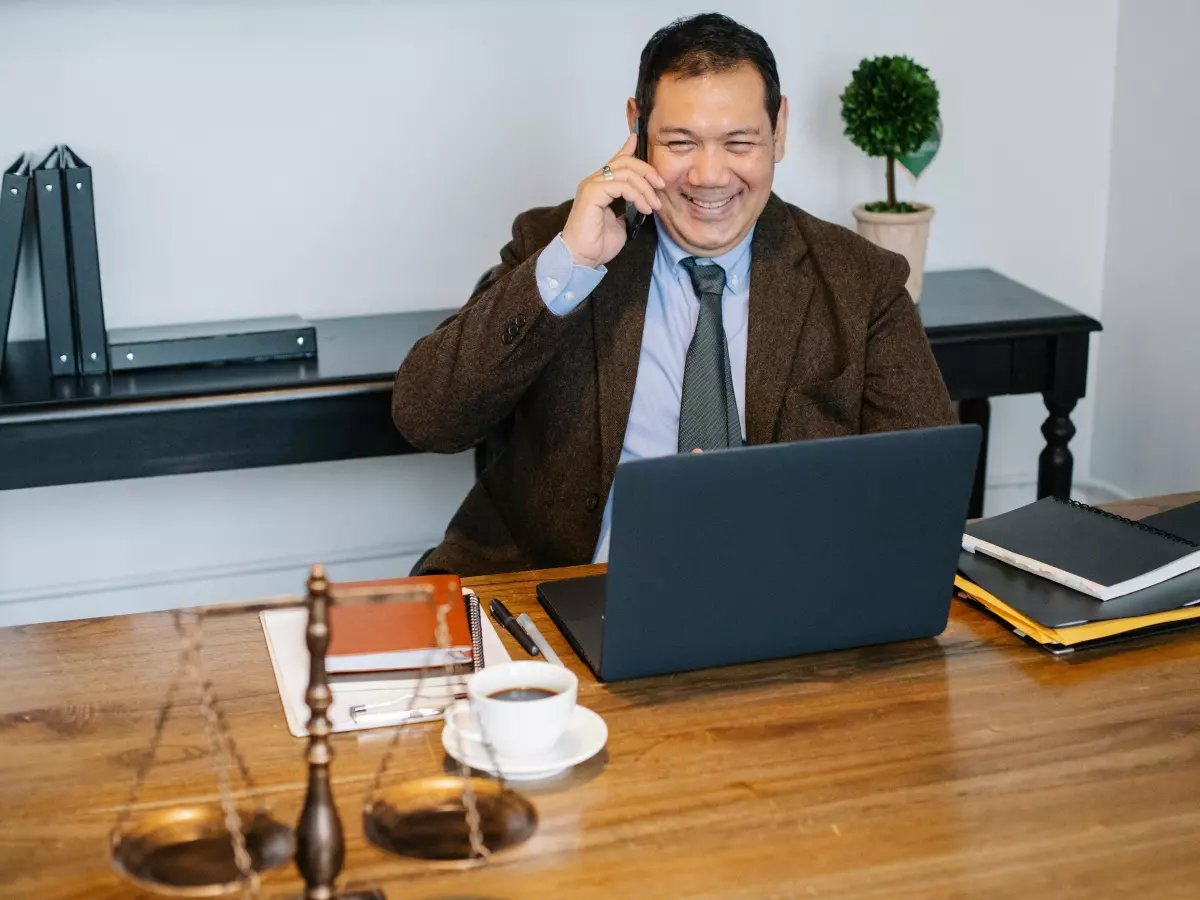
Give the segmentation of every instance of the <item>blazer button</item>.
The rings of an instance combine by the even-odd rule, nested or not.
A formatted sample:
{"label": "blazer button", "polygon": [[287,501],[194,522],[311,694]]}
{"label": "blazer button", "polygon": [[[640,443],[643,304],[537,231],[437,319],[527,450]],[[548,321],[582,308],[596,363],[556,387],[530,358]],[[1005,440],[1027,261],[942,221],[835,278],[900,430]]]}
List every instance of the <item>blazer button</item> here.
{"label": "blazer button", "polygon": [[514,340],[514,336],[510,333],[506,331],[501,338],[502,343],[506,345],[511,345]]}
{"label": "blazer button", "polygon": [[600,499],[598,494],[592,493],[586,499],[586,507],[589,512],[595,511],[599,505]]}
{"label": "blazer button", "polygon": [[513,321],[515,325],[519,328],[523,327],[525,323],[525,318],[522,314],[518,314]]}
{"label": "blazer button", "polygon": [[506,329],[506,333],[511,335],[515,338],[518,334],[520,329],[515,320],[509,324]]}

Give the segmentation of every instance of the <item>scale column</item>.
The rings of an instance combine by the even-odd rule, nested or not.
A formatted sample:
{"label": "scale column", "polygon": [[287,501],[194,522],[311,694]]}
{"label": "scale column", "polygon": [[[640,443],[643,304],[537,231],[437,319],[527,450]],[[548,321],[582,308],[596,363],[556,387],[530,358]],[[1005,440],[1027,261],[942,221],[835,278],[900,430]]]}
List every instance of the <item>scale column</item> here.
{"label": "scale column", "polygon": [[323,566],[315,565],[307,582],[309,614],[306,636],[310,657],[310,680],[305,699],[311,713],[307,725],[309,740],[307,755],[309,774],[306,801],[297,826],[296,865],[306,883],[305,900],[330,900],[334,895],[334,883],[343,866],[345,853],[343,829],[332,795],[329,768],[333,755],[330,739],[332,727],[328,714],[331,698],[325,663],[330,637],[328,616],[330,603],[329,586]]}

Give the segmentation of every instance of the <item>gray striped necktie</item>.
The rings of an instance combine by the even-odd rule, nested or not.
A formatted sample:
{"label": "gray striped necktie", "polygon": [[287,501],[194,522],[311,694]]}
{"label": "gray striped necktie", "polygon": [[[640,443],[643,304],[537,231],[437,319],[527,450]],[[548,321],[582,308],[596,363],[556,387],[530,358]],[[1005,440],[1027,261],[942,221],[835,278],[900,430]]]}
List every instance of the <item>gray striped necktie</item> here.
{"label": "gray striped necktie", "polygon": [[694,256],[680,261],[689,273],[699,301],[699,314],[694,334],[687,353],[683,380],[678,435],[679,452],[689,452],[695,449],[712,450],[742,445],[741,430],[726,339],[722,319],[721,299],[725,283],[725,271],[717,264],[700,264]]}

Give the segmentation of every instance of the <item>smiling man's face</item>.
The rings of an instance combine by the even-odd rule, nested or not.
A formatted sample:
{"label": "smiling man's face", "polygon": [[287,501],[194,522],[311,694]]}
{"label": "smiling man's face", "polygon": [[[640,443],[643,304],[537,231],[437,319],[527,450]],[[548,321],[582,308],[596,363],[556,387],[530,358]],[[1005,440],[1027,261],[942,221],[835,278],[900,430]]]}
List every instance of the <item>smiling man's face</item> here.
{"label": "smiling man's face", "polygon": [[784,98],[773,130],[765,105],[765,85],[754,66],[746,64],[733,69],[692,77],[665,76],[659,81],[647,129],[649,162],[667,183],[658,193],[663,205],[656,215],[673,239],[690,254],[703,257],[718,256],[734,248],[745,237],[761,213],[771,193],[775,164],[783,158],[788,106]]}

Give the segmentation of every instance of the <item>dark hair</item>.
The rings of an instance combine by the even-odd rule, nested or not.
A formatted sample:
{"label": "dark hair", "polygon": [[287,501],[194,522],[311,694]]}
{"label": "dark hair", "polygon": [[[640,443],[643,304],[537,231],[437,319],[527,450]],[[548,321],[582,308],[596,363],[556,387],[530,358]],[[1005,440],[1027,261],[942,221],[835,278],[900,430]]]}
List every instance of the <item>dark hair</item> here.
{"label": "dark hair", "polygon": [[648,123],[659,81],[665,75],[696,77],[712,72],[728,71],[746,63],[752,64],[764,80],[766,109],[773,131],[776,126],[781,100],[780,84],[774,55],[762,36],[724,15],[716,13],[705,13],[676,20],[655,33],[642,51],[634,99],[644,128]]}

